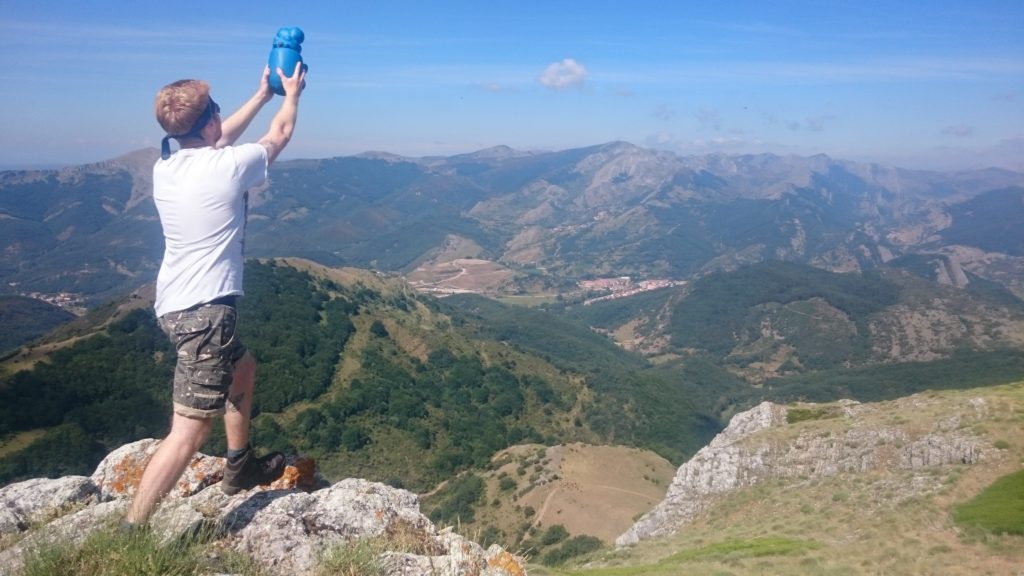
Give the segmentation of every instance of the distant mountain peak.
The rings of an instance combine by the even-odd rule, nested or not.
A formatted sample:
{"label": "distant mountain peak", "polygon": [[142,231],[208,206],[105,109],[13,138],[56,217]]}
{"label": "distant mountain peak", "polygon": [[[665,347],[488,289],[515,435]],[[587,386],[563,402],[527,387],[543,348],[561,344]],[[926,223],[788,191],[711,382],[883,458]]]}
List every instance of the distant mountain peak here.
{"label": "distant mountain peak", "polygon": [[381,160],[390,163],[413,162],[411,158],[388,152],[380,151],[368,151],[352,156],[355,158],[370,160]]}
{"label": "distant mountain peak", "polygon": [[616,141],[612,141],[600,146],[599,149],[603,150],[619,152],[632,152],[634,151],[647,150],[629,142],[620,140]]}
{"label": "distant mountain peak", "polygon": [[504,159],[531,156],[535,154],[533,152],[521,151],[517,150],[506,145],[499,145],[483,149],[472,153],[454,156],[451,158],[455,160],[462,159]]}

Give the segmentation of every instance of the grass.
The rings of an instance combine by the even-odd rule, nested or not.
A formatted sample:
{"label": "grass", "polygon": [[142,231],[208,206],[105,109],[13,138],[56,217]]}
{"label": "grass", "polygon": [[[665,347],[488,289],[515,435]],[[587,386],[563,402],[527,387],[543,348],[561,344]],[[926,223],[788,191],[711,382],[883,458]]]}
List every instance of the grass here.
{"label": "grass", "polygon": [[695,563],[727,564],[746,559],[798,554],[819,549],[821,545],[815,541],[773,536],[744,539],[731,539],[684,549],[653,564],[635,565],[594,569],[583,572],[564,572],[568,575],[584,574],[588,576],[665,576],[690,573]]}
{"label": "grass", "polygon": [[784,555],[818,549],[821,545],[813,541],[774,536],[770,537],[753,538],[748,540],[730,540],[680,552],[668,558],[665,562],[675,562],[712,559],[727,560],[738,558],[771,556]]}
{"label": "grass", "polygon": [[1024,469],[1014,473],[1001,477],[976,497],[956,507],[953,516],[955,522],[961,526],[977,528],[996,534],[1008,534],[1024,536]]}
{"label": "grass", "polygon": [[423,530],[404,522],[397,521],[390,526],[387,532],[378,536],[343,543],[333,547],[322,557],[315,572],[315,576],[385,576],[389,571],[385,557],[385,553],[407,553],[425,556],[437,556],[445,553]]}
{"label": "grass", "polygon": [[787,423],[792,424],[805,421],[818,420],[828,418],[834,418],[838,416],[837,410],[833,407],[827,406],[822,407],[807,408],[799,407],[792,407],[788,409],[786,415]]}
{"label": "grass", "polygon": [[0,441],[0,458],[16,453],[30,445],[37,440],[43,437],[46,433],[48,429],[37,429],[33,430],[16,433]]}
{"label": "grass", "polygon": [[224,572],[246,576],[266,576],[264,572],[250,559],[231,551],[212,551],[201,539],[163,543],[149,531],[128,534],[118,531],[116,527],[107,527],[94,532],[82,543],[77,545],[66,541],[57,541],[45,543],[27,555],[23,567],[15,576],[125,576],[129,575],[202,576],[215,572]]}
{"label": "grass", "polygon": [[384,576],[386,572],[386,566],[381,556],[386,551],[385,542],[378,538],[354,541],[334,548],[325,557],[317,572],[317,576],[337,575],[342,576]]}
{"label": "grass", "polygon": [[[674,535],[645,541],[629,547],[599,551],[561,567],[531,567],[531,576],[665,576],[681,574],[756,576],[767,574],[794,574],[816,576],[865,576],[881,574],[942,574],[946,576],[1016,574],[1024,563],[1024,508],[1024,469],[1024,384],[1017,383],[984,389],[925,393],[909,399],[863,407],[857,417],[862,429],[890,428],[898,415],[901,427],[917,437],[941,426],[954,426],[985,449],[986,459],[972,465],[954,464],[914,469],[881,465],[864,472],[843,471],[832,477],[799,476],[770,480],[725,495]],[[757,434],[768,446],[783,446],[798,440],[834,439],[841,444],[847,443],[848,419],[811,410],[798,426],[780,426]],[[877,445],[854,445],[850,450],[874,449],[882,456],[899,453],[906,442],[894,440]]]}
{"label": "grass", "polygon": [[[921,435],[942,419],[959,414],[959,429],[967,432],[984,423],[979,445],[989,447],[983,462],[914,469],[879,468],[865,472],[844,472],[835,476],[776,479],[729,493],[675,535],[620,549],[604,548],[558,566],[530,565],[530,576],[664,576],[684,574],[751,576],[774,574],[865,576],[880,574],[942,574],[946,576],[1017,574],[1024,561],[1024,430],[1024,383],[980,390],[923,394],[910,401],[887,403],[863,414],[864,425],[888,427],[897,411],[908,428]],[[10,576],[96,576],[142,574],[204,575],[222,573],[250,576],[266,576],[244,558],[200,542],[163,546],[144,538],[137,543],[139,550],[124,549],[116,534],[95,535],[78,551],[57,545],[33,559],[33,571],[23,571]],[[341,544],[324,557],[314,576],[332,574],[373,576],[384,573],[381,552],[402,551],[427,556],[438,554],[415,526],[399,526],[381,537]],[[807,438],[843,437],[844,418],[823,418],[760,433],[769,442],[791,441],[800,433]],[[512,457],[500,467],[515,479],[516,466],[521,464],[526,476],[544,455],[532,447],[518,459]],[[901,446],[885,444],[878,449],[895,452]],[[496,475],[489,495],[497,494],[498,482]],[[510,508],[502,507],[500,513],[511,515]],[[568,527],[563,514],[558,521]],[[999,438],[1006,446],[994,446]]]}
{"label": "grass", "polygon": [[[268,572],[258,562],[243,554],[230,550],[203,534],[166,543],[161,543],[158,536],[147,530],[127,534],[111,526],[97,530],[79,545],[65,541],[50,541],[42,544],[26,555],[23,569],[10,576],[207,576],[216,572],[241,576],[268,576]],[[386,552],[405,552],[428,556],[445,553],[420,529],[397,521],[383,535],[343,543],[332,548],[324,554],[314,572],[314,576],[384,576],[389,571],[383,557]]]}

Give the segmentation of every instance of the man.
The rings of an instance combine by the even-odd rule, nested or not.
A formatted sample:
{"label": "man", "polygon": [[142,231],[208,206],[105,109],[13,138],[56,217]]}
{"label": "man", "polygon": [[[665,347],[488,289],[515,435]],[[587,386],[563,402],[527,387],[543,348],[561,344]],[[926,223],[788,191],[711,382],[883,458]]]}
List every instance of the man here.
{"label": "man", "polygon": [[[249,444],[249,430],[256,363],[240,341],[236,331],[235,299],[242,295],[243,251],[248,189],[265,182],[268,168],[289,142],[295,126],[305,73],[298,64],[290,77],[278,68],[285,94],[281,107],[271,121],[269,131],[256,143],[233,145],[273,94],[268,84],[270,70],[265,68],[257,92],[236,112],[222,121],[206,81],[180,80],[161,88],[154,103],[157,120],[168,134],[163,140],[161,157],[153,168],[153,194],[165,236],[165,251],[157,282],[155,309],[160,325],[177,348],[171,429],[146,467],[125,521],[129,527],[146,523],[159,502],[177,482],[188,463],[208,437],[215,417],[223,416],[228,451],[222,490],[230,495],[280,478],[285,464],[283,454],[273,453],[257,458]],[[177,139],[181,149],[171,154],[169,139]]]}

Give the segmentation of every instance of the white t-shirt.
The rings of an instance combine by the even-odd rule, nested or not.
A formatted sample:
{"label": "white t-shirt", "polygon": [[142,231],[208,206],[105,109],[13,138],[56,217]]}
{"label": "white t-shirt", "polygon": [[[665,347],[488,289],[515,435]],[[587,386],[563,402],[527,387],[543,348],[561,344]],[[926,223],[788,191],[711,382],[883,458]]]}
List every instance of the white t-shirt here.
{"label": "white t-shirt", "polygon": [[246,213],[246,194],[249,189],[264,183],[267,177],[267,154],[264,145],[254,143],[220,148],[207,147],[180,149],[166,160],[158,159],[153,170],[153,196],[163,229],[165,241],[165,251],[157,282],[155,309],[157,316],[185,309],[224,296],[242,294],[243,256]]}

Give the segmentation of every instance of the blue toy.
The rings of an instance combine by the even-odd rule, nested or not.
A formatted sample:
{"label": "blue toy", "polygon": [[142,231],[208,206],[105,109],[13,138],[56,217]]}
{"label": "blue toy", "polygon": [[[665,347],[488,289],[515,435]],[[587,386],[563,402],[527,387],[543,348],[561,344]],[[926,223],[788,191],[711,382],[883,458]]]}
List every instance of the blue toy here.
{"label": "blue toy", "polygon": [[[274,39],[272,48],[269,55],[268,64],[270,69],[269,84],[274,94],[284,95],[285,93],[276,69],[281,68],[285,75],[290,78],[297,64],[303,62],[301,54],[301,44],[304,40],[304,33],[299,27],[282,27],[278,31]],[[304,63],[302,67],[303,72],[309,69]]]}

